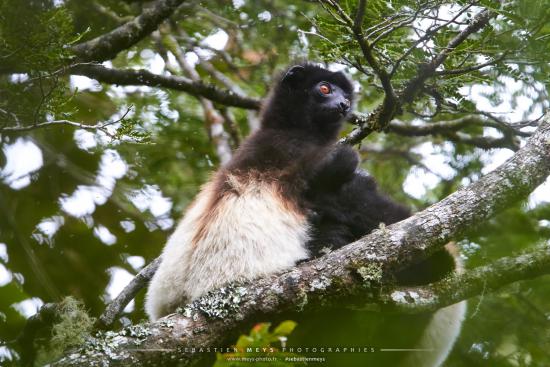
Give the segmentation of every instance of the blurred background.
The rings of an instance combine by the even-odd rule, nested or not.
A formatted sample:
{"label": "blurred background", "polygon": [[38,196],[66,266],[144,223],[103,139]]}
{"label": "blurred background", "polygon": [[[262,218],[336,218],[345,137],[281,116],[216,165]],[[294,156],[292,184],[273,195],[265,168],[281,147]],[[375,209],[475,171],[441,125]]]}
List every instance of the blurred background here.
{"label": "blurred background", "polygon": [[[171,88],[142,85],[124,86],[102,82],[64,69],[70,62],[70,45],[97,37],[139,15],[151,2],[103,0],[1,0],[0,5],[0,301],[0,364],[17,364],[20,356],[10,343],[42,304],[70,295],[83,302],[90,315],[97,317],[141,268],[159,254],[166,239],[203,182],[259,124],[257,108],[235,107]],[[418,211],[474,181],[509,158],[533,131],[548,105],[550,34],[550,1],[434,1],[369,1],[363,26],[381,66],[393,71],[392,82],[397,91],[419,72],[418,66],[438,53],[481,9],[493,9],[497,14],[486,27],[463,43],[439,69],[442,73],[430,79],[395,121],[410,128],[371,134],[358,145],[364,168],[376,177],[382,190]],[[350,34],[340,25],[326,2],[269,0],[187,1],[156,32],[102,64],[106,68],[146,70],[152,73],[186,78],[259,100],[265,96],[277,74],[290,63],[306,59],[319,62],[333,70],[342,70],[354,80],[357,96],[355,111],[366,114],[382,102],[384,91]],[[550,285],[548,276],[507,286],[501,291],[472,298],[462,332],[446,366],[550,366]],[[458,239],[467,267],[474,267],[546,242],[550,239],[550,185],[548,181],[526,199]],[[121,324],[135,323],[144,318],[142,292],[126,309]],[[460,128],[418,133],[420,127],[462,120]],[[37,123],[70,120],[79,125],[62,124],[40,128]],[[357,2],[341,1],[342,8],[352,14]],[[354,129],[349,124],[342,136]]]}

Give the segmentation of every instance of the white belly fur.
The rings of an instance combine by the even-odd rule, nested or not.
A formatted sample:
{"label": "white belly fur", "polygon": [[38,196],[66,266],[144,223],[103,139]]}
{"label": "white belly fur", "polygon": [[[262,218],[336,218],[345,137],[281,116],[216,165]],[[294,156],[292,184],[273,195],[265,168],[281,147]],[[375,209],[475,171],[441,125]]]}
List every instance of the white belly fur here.
{"label": "white belly fur", "polygon": [[207,207],[210,197],[213,193],[212,184],[208,184],[203,188],[167,243],[162,254],[162,261],[158,270],[152,279],[147,294],[145,308],[151,320],[155,320],[167,314],[227,282],[237,280],[248,280],[281,271],[295,265],[297,261],[308,258],[308,254],[305,245],[309,237],[307,220],[305,216],[285,206],[273,183],[256,183],[239,188],[240,194],[226,194],[214,209],[204,236],[192,243],[193,238],[200,225],[201,216]]}

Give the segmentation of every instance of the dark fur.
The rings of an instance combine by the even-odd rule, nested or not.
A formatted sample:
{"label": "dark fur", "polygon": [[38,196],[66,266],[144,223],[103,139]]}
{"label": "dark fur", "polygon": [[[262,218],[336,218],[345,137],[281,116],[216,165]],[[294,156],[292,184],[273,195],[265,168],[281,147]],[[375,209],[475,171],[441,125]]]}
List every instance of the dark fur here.
{"label": "dark fur", "polygon": [[[358,239],[379,227],[381,223],[389,225],[405,219],[411,215],[410,210],[404,206],[393,201],[388,197],[378,191],[375,180],[365,172],[359,169],[354,172],[351,179],[338,186],[334,181],[328,178],[318,181],[311,185],[306,194],[311,206],[312,237],[308,244],[308,249],[313,256],[320,256],[326,251],[337,249]],[[396,274],[397,283],[405,285],[427,284],[440,279],[452,272],[455,267],[454,258],[445,250],[440,250],[422,262],[413,265]]]}
{"label": "dark fur", "polygon": [[392,201],[392,200],[378,192],[375,180],[359,169],[350,180],[339,187],[331,190],[324,190],[317,188],[309,190],[307,194],[312,204],[312,208],[315,214],[313,218],[314,228],[313,237],[309,244],[310,251],[316,256],[325,247],[335,249],[350,243],[379,227],[380,223],[391,224],[409,217],[411,212],[405,207]]}
{"label": "dark fur", "polygon": [[[261,131],[247,144],[246,156],[254,158],[270,167],[295,171],[291,196],[297,198],[301,205],[305,205],[312,225],[312,236],[307,246],[312,256],[320,256],[325,249],[331,250],[339,248],[358,239],[379,227],[381,223],[389,225],[411,216],[410,210],[379,192],[375,180],[358,167],[358,155],[350,146],[333,146],[344,119],[335,116],[334,112],[320,109],[309,89],[321,81],[329,82],[341,87],[347,99],[352,99],[352,85],[342,73],[332,73],[318,67],[306,64],[298,68],[294,67],[285,73],[282,81],[274,88],[271,98],[264,111]],[[441,250],[426,260],[402,271],[397,276],[398,282],[406,284],[424,284],[442,278],[454,269],[454,260],[447,251]]]}

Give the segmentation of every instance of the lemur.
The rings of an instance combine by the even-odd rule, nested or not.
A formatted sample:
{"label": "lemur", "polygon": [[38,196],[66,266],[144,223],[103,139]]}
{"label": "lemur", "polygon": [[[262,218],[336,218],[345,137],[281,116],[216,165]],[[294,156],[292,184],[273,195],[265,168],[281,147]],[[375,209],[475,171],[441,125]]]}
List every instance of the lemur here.
{"label": "lemur", "polygon": [[[311,63],[303,63],[287,69],[274,86],[261,111],[261,128],[244,141],[227,164],[219,168],[202,188],[169,239],[163,251],[161,263],[149,286],[145,308],[151,320],[155,320],[194,300],[211,290],[233,281],[246,281],[286,270],[301,261],[320,254],[324,247],[336,249],[368,233],[383,223],[388,225],[408,217],[410,213],[408,209],[385,196],[377,190],[374,179],[358,169],[358,156],[350,146],[335,144],[344,121],[350,112],[353,98],[353,85],[342,72],[333,72]],[[439,266],[436,273],[432,274],[432,266],[417,266],[403,272],[400,280],[411,283],[426,282],[444,275],[453,270],[455,263],[449,252],[443,251],[432,257]],[[460,327],[459,321],[450,333],[450,345],[444,352],[443,359],[452,345]],[[451,315],[461,322],[464,311],[462,306]]]}

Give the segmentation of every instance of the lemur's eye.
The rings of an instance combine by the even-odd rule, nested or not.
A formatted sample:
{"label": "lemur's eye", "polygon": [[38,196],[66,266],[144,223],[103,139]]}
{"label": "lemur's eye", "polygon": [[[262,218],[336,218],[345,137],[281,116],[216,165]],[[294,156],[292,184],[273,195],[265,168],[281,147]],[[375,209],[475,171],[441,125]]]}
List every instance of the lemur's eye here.
{"label": "lemur's eye", "polygon": [[323,94],[327,95],[327,94],[331,93],[331,89],[328,85],[324,84],[323,84],[319,87],[319,91]]}

